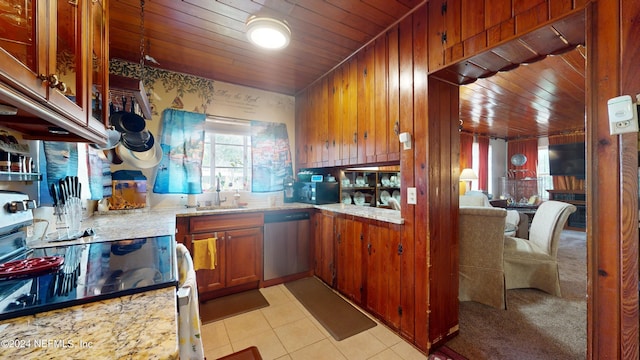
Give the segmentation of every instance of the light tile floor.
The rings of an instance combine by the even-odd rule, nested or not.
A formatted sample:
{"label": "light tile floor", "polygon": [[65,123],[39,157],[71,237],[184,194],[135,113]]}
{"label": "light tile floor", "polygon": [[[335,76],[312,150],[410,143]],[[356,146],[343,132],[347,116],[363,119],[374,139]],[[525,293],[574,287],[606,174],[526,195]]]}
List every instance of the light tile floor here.
{"label": "light tile floor", "polygon": [[362,360],[366,359],[379,360],[400,360],[427,359],[427,357],[386,327],[373,319],[378,325],[366,331],[340,341],[335,340],[288,290],[284,285],[277,285],[260,290],[271,306],[233,317],[202,325],[202,335],[205,353],[208,360],[213,360],[254,345],[258,347],[263,359],[294,360],[312,360],[316,359],[327,360]]}

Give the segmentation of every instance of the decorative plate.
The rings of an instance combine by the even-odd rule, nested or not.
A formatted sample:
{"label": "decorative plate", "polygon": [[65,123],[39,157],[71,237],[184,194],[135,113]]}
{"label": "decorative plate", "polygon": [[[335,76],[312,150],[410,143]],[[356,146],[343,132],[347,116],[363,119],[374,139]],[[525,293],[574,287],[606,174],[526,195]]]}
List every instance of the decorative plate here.
{"label": "decorative plate", "polygon": [[385,205],[388,204],[388,201],[391,196],[388,191],[382,191],[380,194],[380,199],[381,203]]}
{"label": "decorative plate", "polygon": [[352,204],[352,200],[350,194],[346,192],[342,192],[341,202],[344,204]]}
{"label": "decorative plate", "polygon": [[523,154],[516,154],[512,156],[510,160],[512,165],[517,166],[523,166],[527,161],[527,159],[525,155]]}
{"label": "decorative plate", "polygon": [[387,176],[383,176],[381,179],[381,184],[386,187],[390,186],[390,180]]}
{"label": "decorative plate", "polygon": [[356,192],[354,195],[353,199],[355,204],[361,206],[365,204],[365,198],[364,194],[360,192]]}
{"label": "decorative plate", "polygon": [[394,190],[392,194],[392,197],[398,201],[399,204],[401,199],[401,195],[400,191],[396,190]]}

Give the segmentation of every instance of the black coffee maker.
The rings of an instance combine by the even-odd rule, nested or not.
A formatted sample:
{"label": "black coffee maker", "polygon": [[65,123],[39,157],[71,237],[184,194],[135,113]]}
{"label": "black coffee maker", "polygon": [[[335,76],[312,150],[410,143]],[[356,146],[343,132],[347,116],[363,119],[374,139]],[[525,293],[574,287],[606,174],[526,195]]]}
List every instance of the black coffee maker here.
{"label": "black coffee maker", "polygon": [[284,202],[286,203],[290,203],[295,202],[294,180],[294,178],[290,175],[288,175],[284,178],[283,182],[284,188]]}

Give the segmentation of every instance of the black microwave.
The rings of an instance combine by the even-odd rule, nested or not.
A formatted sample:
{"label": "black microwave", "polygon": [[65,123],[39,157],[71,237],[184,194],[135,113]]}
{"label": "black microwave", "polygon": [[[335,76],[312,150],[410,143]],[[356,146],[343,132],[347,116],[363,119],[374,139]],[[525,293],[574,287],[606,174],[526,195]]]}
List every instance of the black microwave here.
{"label": "black microwave", "polygon": [[296,182],[294,185],[295,201],[305,203],[318,205],[322,204],[339,203],[339,183],[335,182]]}

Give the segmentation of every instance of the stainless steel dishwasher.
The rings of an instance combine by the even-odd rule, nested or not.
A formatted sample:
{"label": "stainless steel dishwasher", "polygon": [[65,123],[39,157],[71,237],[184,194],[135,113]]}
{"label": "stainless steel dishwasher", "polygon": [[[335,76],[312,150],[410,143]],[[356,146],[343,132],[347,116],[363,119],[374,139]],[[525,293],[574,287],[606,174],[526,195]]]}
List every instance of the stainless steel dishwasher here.
{"label": "stainless steel dishwasher", "polygon": [[308,211],[289,211],[285,212],[266,212],[264,220],[263,277],[265,281],[300,273],[310,270],[310,248],[311,244],[310,221],[310,215]]}

